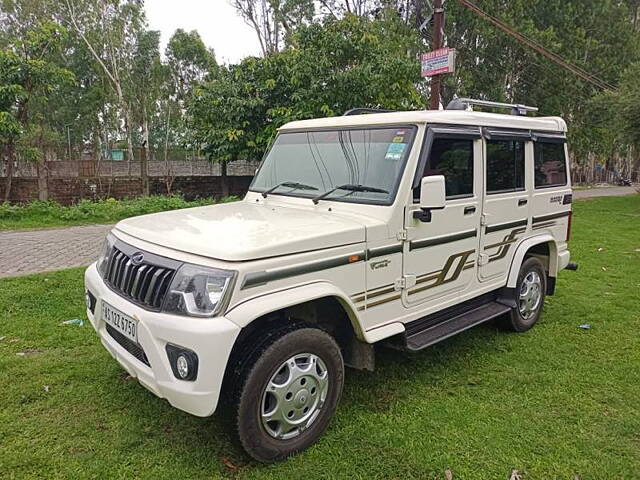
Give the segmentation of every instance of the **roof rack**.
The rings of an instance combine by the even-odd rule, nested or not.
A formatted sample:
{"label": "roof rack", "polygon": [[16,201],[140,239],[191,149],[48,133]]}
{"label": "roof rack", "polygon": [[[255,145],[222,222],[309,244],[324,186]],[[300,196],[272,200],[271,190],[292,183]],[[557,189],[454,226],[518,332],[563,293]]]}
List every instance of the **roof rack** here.
{"label": "roof rack", "polygon": [[372,108],[354,108],[344,112],[343,116],[359,115],[364,114],[387,113],[395,112],[392,110]]}
{"label": "roof rack", "polygon": [[537,112],[539,108],[520,104],[513,104],[489,101],[467,98],[454,98],[447,106],[446,110],[473,110],[473,105],[497,108],[511,109],[511,115],[526,116],[528,112]]}

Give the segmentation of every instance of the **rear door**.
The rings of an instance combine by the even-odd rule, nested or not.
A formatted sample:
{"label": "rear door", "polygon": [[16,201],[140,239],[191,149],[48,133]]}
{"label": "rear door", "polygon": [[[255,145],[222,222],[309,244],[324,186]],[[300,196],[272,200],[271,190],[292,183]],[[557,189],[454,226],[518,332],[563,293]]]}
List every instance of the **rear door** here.
{"label": "rear door", "polygon": [[533,150],[530,132],[489,129],[483,129],[484,143],[484,183],[482,209],[482,221],[478,274],[480,282],[500,281],[508,275],[516,244],[524,236],[529,224],[530,197],[527,186],[529,180],[527,173],[532,171],[533,159]]}
{"label": "rear door", "polygon": [[[480,129],[476,127],[428,127],[420,162],[414,179],[413,204],[408,205],[405,223],[409,242],[405,242],[403,268],[406,285],[403,291],[403,303],[408,307],[426,303],[438,303],[465,290],[472,282],[476,282],[475,265],[478,243],[478,230],[480,221],[482,173],[482,142]],[[446,205],[443,210],[431,210],[431,222],[422,221],[413,217],[413,212],[419,211],[418,202],[420,194],[419,185],[422,178],[431,175],[444,175],[446,186]]]}
{"label": "rear door", "polygon": [[565,133],[536,133],[534,145],[533,188],[531,212],[532,216],[532,233],[550,232],[559,244],[568,241],[572,197],[571,184],[569,176],[568,156]]}

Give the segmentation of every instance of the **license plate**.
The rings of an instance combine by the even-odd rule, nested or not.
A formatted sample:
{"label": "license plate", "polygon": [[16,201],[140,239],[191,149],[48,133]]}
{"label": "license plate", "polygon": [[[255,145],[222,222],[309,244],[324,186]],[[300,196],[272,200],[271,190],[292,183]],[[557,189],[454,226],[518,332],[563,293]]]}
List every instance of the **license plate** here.
{"label": "license plate", "polygon": [[101,302],[102,308],[102,318],[104,321],[133,342],[138,343],[137,334],[137,321],[103,301]]}

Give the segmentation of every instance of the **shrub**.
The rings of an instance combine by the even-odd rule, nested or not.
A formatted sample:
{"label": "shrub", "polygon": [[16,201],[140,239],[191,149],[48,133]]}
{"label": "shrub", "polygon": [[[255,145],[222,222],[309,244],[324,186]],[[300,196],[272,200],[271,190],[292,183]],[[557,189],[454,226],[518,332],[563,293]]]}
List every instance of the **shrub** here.
{"label": "shrub", "polygon": [[[82,200],[74,205],[64,206],[52,201],[34,201],[27,204],[17,205],[6,203],[0,203],[0,227],[18,228],[22,226],[28,227],[86,223],[103,223],[114,222],[128,217],[171,210],[207,205],[215,203],[213,199],[209,198],[187,201],[179,196],[173,195],[171,196],[152,196],[121,200],[110,198],[98,201]],[[217,202],[223,202],[236,201],[238,197],[226,197]]]}

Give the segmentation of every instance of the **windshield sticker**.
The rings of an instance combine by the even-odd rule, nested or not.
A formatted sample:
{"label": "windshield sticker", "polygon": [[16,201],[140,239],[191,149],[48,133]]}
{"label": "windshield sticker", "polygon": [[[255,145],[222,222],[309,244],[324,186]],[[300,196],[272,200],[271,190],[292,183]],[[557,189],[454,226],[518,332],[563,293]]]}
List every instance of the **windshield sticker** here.
{"label": "windshield sticker", "polygon": [[391,143],[388,147],[385,157],[386,160],[401,160],[402,156],[407,145],[406,143]]}
{"label": "windshield sticker", "polygon": [[400,136],[395,136],[392,141],[394,143],[403,143],[404,141],[404,136],[398,135]]}

